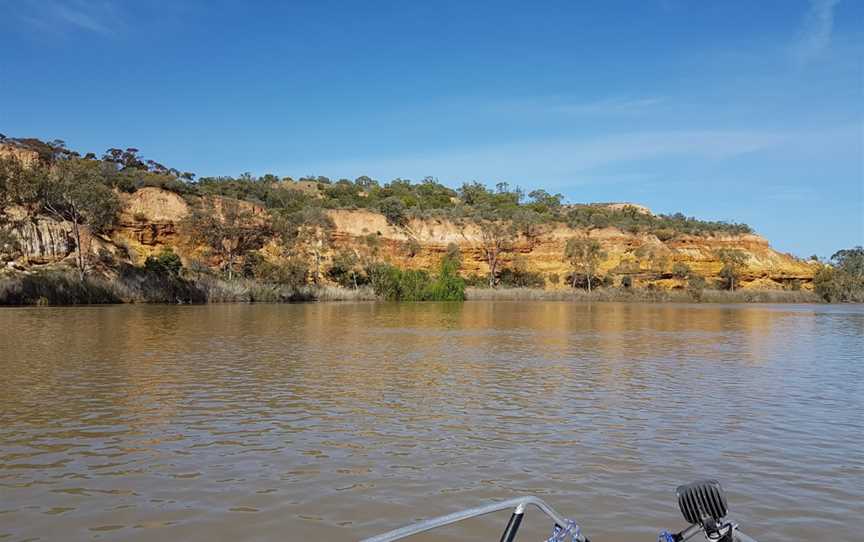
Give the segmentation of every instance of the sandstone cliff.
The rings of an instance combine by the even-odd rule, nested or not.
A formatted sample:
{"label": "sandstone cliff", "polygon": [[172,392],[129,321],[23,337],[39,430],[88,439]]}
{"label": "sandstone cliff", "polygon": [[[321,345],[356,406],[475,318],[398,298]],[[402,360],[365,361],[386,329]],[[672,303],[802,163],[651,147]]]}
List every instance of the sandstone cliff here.
{"label": "sandstone cliff", "polygon": [[[564,281],[570,270],[562,257],[567,239],[577,235],[587,235],[600,241],[606,256],[599,271],[618,282],[627,276],[634,286],[680,287],[684,282],[671,276],[671,267],[680,261],[710,280],[715,279],[722,266],[715,253],[720,248],[735,248],[745,253],[747,260],[741,283],[744,288],[765,288],[810,287],[815,269],[811,264],[772,249],[764,238],[756,235],[681,235],[665,242],[650,234],[631,234],[615,228],[581,231],[556,223],[539,227],[530,237],[522,236],[517,239],[513,251],[502,256],[502,267],[518,266],[527,271],[541,274],[548,288],[565,287]],[[329,214],[335,227],[330,236],[332,246],[325,258],[342,249],[362,250],[369,235],[377,238],[378,258],[401,267],[434,269],[452,242],[459,246],[463,258],[462,273],[482,275],[489,271],[483,256],[480,230],[476,224],[432,219],[410,221],[402,227],[389,224],[383,215],[365,210],[330,210]],[[170,247],[188,263],[194,259],[209,265],[217,265],[219,260],[190,243],[183,231],[182,222],[190,211],[189,203],[177,194],[158,188],[148,187],[122,196],[122,208],[117,225],[109,234],[94,237],[90,245],[96,260],[141,264],[146,257]],[[8,265],[23,267],[63,261],[76,250],[67,225],[42,216],[28,216],[19,210],[13,232],[19,239],[22,255]],[[241,203],[257,214],[265,214],[264,209],[248,203]],[[274,240],[265,254],[277,254]],[[217,210],[221,198],[211,198]]]}

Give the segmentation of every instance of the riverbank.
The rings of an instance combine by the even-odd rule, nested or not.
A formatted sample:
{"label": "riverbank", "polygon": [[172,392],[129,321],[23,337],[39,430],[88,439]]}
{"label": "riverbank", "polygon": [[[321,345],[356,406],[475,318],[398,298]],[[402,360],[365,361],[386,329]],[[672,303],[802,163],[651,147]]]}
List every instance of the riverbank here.
{"label": "riverbank", "polygon": [[[141,303],[181,304],[283,302],[370,301],[380,299],[371,287],[347,288],[327,285],[295,287],[243,278],[228,281],[209,275],[186,277],[171,275],[156,276],[133,269],[127,269],[115,276],[88,276],[82,282],[76,274],[57,270],[0,277],[0,305],[10,306],[31,305],[67,305]],[[747,290],[729,291],[708,289],[699,291],[642,289],[602,288],[589,292],[575,289],[505,288],[490,289],[469,287],[465,291],[467,300],[609,302],[661,303],[667,302],[736,303],[823,303],[823,299],[811,291],[772,290]]]}
{"label": "riverbank", "polygon": [[536,288],[466,288],[466,296],[467,300],[558,301],[587,302],[628,302],[651,303],[678,302],[691,303],[695,302],[708,303],[824,303],[823,299],[813,292],[807,291],[776,290],[740,290],[734,291],[707,289],[699,291],[608,288],[595,289],[590,293],[584,290],[572,289],[547,290]]}
{"label": "riverbank", "polygon": [[295,287],[243,278],[228,281],[209,275],[193,277],[183,277],[176,275],[155,275],[130,268],[114,276],[86,276],[83,281],[75,274],[56,270],[0,277],[0,306],[116,304],[128,303],[182,304],[280,302],[347,301],[376,300],[376,296],[370,287],[351,289],[334,286],[307,286]]}

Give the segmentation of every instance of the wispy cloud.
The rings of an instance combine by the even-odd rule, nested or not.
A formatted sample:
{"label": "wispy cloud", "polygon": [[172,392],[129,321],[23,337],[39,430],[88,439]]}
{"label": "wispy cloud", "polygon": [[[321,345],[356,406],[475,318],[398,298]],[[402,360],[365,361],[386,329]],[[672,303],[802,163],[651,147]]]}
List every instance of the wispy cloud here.
{"label": "wispy cloud", "polygon": [[798,40],[793,48],[794,59],[799,66],[803,66],[819,58],[829,47],[833,30],[834,14],[834,9],[840,0],[810,0],[810,7],[804,22],[804,27]]}
{"label": "wispy cloud", "polygon": [[599,117],[606,116],[632,115],[646,112],[663,102],[663,98],[655,97],[611,97],[588,101],[571,101],[561,97],[551,97],[527,101],[500,102],[489,105],[496,114],[549,115],[595,116]]}
{"label": "wispy cloud", "polygon": [[663,99],[655,97],[646,97],[644,98],[609,98],[585,103],[550,106],[549,110],[555,112],[577,115],[590,115],[623,114],[638,112],[662,103]]}
{"label": "wispy cloud", "polygon": [[14,13],[18,19],[34,27],[44,30],[71,29],[107,35],[116,34],[123,24],[118,10],[114,3],[109,1],[101,1],[89,2],[85,0],[25,0],[14,4]]}
{"label": "wispy cloud", "polygon": [[580,178],[581,174],[603,166],[626,164],[668,156],[685,156],[709,159],[723,159],[781,145],[786,141],[787,135],[773,132],[723,131],[676,131],[623,133],[604,137],[573,140],[559,140],[486,146],[462,151],[445,151],[404,156],[341,162],[298,164],[291,168],[277,167],[271,169],[287,174],[314,171],[324,174],[349,176],[364,173],[384,180],[401,176],[415,178],[433,174],[445,181],[479,180],[505,180],[520,182],[535,179],[540,175],[551,182],[571,182]]}

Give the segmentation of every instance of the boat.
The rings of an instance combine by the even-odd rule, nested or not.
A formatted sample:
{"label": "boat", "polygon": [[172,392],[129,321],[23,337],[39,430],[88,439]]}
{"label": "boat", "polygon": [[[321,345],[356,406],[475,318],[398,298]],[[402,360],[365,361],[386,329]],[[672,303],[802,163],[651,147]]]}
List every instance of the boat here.
{"label": "boat", "polygon": [[[726,495],[718,480],[706,479],[679,486],[676,490],[677,501],[681,512],[689,526],[678,532],[660,531],[657,542],[685,542],[701,535],[708,542],[757,542],[741,531],[738,524],[726,518],[728,511]],[[540,498],[533,496],[525,496],[492,503],[425,520],[365,539],[360,542],[391,542],[473,518],[512,508],[512,513],[499,542],[514,542],[528,507],[534,506],[553,521],[552,535],[545,542],[563,542],[568,539],[574,542],[591,542],[583,533],[575,521],[566,518]]]}

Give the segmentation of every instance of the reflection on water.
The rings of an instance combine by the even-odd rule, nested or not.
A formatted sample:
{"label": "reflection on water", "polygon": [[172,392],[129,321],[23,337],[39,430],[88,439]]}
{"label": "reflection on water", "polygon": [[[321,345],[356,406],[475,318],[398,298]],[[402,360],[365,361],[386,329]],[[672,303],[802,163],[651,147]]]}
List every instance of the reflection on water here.
{"label": "reflection on water", "polygon": [[[348,540],[379,533],[412,520],[525,493],[538,494],[575,520],[596,540],[655,540],[658,529],[682,526],[672,494],[676,484],[705,476],[720,478],[728,488],[733,515],[754,535],[766,538],[858,540],[864,521],[864,309],[857,307],[785,306],[712,306],[471,302],[463,305],[417,304],[232,305],[189,307],[143,306],[1,310],[0,319],[0,540],[46,539],[199,540]],[[445,530],[445,537],[496,538],[507,519],[505,514]],[[541,539],[550,526],[529,514],[525,539]]]}

